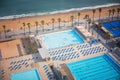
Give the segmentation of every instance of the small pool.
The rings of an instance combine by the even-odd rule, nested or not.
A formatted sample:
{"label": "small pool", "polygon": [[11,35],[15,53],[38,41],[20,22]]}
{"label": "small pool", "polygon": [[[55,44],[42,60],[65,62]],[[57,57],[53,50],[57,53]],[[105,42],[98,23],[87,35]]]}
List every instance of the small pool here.
{"label": "small pool", "polygon": [[58,32],[48,34],[42,35],[42,38],[45,43],[45,45],[46,45],[48,49],[52,49],[61,47],[66,46],[73,44],[82,43],[84,42],[83,38],[76,33],[75,30],[70,30],[66,31]]}
{"label": "small pool", "polygon": [[104,56],[99,56],[97,57],[88,59],[80,61],[67,64],[67,65],[75,79],[76,80],[120,80],[120,73],[119,73],[120,71],[118,71],[117,66],[116,66],[109,62],[107,58]]}
{"label": "small pool", "polygon": [[36,69],[32,69],[30,70],[24,71],[11,74],[11,80],[41,80],[39,74],[38,70]]}

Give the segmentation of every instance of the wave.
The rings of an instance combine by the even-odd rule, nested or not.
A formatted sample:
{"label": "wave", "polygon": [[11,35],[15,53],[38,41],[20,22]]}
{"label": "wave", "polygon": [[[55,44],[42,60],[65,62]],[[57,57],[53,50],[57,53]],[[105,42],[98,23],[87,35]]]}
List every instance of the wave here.
{"label": "wave", "polygon": [[13,19],[25,17],[30,17],[35,16],[46,15],[51,14],[64,13],[74,11],[80,11],[90,9],[95,9],[105,7],[118,6],[120,5],[120,3],[112,3],[114,4],[101,5],[100,5],[89,7],[75,8],[68,9],[66,10],[62,10],[50,12],[40,13],[32,13],[28,14],[14,15],[6,16],[0,17],[0,20],[7,19]]}

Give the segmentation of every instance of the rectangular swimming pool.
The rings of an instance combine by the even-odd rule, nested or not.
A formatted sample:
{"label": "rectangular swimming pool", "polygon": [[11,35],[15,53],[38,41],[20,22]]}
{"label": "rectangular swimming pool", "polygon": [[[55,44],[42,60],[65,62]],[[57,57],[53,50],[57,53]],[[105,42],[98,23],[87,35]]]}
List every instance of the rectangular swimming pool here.
{"label": "rectangular swimming pool", "polygon": [[28,70],[24,71],[11,74],[11,80],[41,80],[40,77],[39,73],[37,69],[31,69],[33,70]]}
{"label": "rectangular swimming pool", "polygon": [[73,44],[82,43],[84,42],[83,38],[76,33],[75,30],[69,30],[67,31],[57,32],[49,34],[42,35],[42,39],[47,47],[48,49],[52,49],[61,47],[66,46]]}
{"label": "rectangular swimming pool", "polygon": [[102,26],[108,30],[112,35],[114,37],[120,37],[120,21],[113,21],[111,22],[107,22],[102,24]]}
{"label": "rectangular swimming pool", "polygon": [[108,61],[106,57],[104,56],[99,56],[97,57],[88,59],[80,61],[67,64],[67,65],[75,79],[76,80],[120,80],[120,73],[119,73],[120,71],[117,70],[117,67],[116,67]]}

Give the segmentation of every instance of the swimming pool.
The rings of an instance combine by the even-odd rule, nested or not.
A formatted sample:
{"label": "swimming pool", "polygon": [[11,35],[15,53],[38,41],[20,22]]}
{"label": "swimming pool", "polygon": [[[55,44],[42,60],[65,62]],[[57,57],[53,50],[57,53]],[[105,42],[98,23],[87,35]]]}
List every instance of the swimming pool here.
{"label": "swimming pool", "polygon": [[119,80],[120,78],[120,74],[117,70],[117,69],[113,64],[109,62],[105,56],[99,56],[97,57],[88,59],[80,61],[67,64],[67,65],[75,79],[76,80]]}
{"label": "swimming pool", "polygon": [[102,24],[102,26],[108,30],[112,35],[114,37],[120,37],[120,21],[113,21],[111,22],[107,22]]}
{"label": "swimming pool", "polygon": [[30,69],[32,70],[22,71],[24,72],[19,72],[11,74],[11,80],[41,80],[39,74],[38,70],[36,69]]}
{"label": "swimming pool", "polygon": [[52,49],[61,47],[66,46],[73,44],[82,43],[84,42],[83,38],[76,33],[75,30],[69,30],[67,31],[57,32],[49,34],[42,35],[42,39],[45,43],[45,45],[46,45],[48,49]]}

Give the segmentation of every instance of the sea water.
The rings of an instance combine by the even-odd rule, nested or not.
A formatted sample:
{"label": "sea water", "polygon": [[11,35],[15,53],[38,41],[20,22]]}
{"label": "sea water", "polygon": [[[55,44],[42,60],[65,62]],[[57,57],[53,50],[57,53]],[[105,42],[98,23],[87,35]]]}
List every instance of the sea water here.
{"label": "sea water", "polygon": [[43,14],[48,13],[46,14],[50,13],[65,12],[67,11],[83,9],[96,7],[105,6],[116,5],[120,4],[120,0],[1,0],[0,3],[0,19],[8,18],[12,18],[26,16],[30,16]]}

